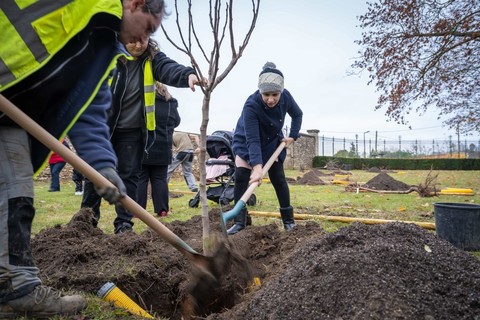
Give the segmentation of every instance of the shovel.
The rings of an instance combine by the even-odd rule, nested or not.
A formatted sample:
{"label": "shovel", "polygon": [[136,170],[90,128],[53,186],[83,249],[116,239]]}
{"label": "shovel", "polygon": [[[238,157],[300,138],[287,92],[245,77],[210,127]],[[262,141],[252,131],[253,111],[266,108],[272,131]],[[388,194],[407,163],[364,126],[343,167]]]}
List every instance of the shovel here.
{"label": "shovel", "polygon": [[[226,212],[221,215],[220,223],[222,230],[225,236],[227,234],[226,229],[226,222],[234,218],[240,213],[242,209],[246,207],[246,204],[250,197],[258,186],[259,182],[255,182],[250,184],[248,188],[239,201],[235,205],[232,209]],[[286,144],[283,140],[263,167],[262,172],[262,177],[266,174],[272,165],[274,161],[276,161],[278,157],[285,147]]]}
{"label": "shovel", "polygon": [[[0,111],[4,113],[11,119],[51,150],[58,154],[93,183],[98,187],[113,187],[112,183],[94,169],[88,164],[29,117],[22,111],[2,95],[0,93]],[[213,258],[207,257],[198,253],[175,234],[129,197],[125,196],[120,199],[120,203],[135,216],[156,232],[164,240],[174,247],[203,271],[215,280],[217,272],[216,272]]]}

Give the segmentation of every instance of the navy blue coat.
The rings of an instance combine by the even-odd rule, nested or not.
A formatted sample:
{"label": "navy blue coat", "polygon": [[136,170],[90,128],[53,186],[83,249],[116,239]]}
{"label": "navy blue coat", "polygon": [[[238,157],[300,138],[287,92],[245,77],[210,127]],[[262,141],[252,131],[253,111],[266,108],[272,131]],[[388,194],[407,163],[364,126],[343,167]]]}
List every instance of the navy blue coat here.
{"label": "navy blue coat", "polygon": [[[299,136],[302,121],[303,113],[288,90],[284,89],[281,94],[278,104],[273,108],[269,108],[264,102],[260,93],[258,90],[249,97],[245,103],[242,112],[235,129],[233,140],[233,152],[249,163],[252,167],[258,164],[265,164],[274,152],[284,137],[282,129],[285,123],[285,118],[288,113],[292,120],[289,136],[296,140]],[[286,156],[286,150],[283,150],[278,159],[283,162]]]}

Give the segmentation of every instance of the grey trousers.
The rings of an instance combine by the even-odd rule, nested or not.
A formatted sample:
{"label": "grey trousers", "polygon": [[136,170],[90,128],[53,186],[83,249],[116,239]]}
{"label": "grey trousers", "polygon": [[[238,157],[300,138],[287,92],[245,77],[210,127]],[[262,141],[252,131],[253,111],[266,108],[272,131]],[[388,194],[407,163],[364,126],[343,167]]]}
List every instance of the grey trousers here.
{"label": "grey trousers", "polygon": [[167,181],[169,181],[171,176],[177,167],[181,165],[184,179],[189,189],[193,191],[198,188],[195,181],[195,177],[192,172],[194,154],[191,152],[182,151],[175,155],[172,160],[172,163],[169,165],[167,175]]}
{"label": "grey trousers", "polygon": [[0,303],[14,299],[30,293],[37,285],[41,284],[38,268],[34,265],[30,247],[31,227],[34,215],[33,200],[34,195],[33,178],[33,171],[30,154],[28,134],[22,129],[13,127],[0,126]]}

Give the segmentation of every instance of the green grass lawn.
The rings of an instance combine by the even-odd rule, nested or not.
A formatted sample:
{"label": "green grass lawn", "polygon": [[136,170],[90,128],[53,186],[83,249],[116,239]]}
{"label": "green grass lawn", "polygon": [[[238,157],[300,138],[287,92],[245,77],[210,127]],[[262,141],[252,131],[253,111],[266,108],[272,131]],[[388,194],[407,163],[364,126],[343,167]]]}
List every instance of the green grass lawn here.
{"label": "green grass lawn", "polygon": [[[408,194],[383,194],[362,192],[358,193],[345,191],[345,185],[290,185],[291,201],[296,213],[331,215],[365,218],[420,221],[433,222],[434,202],[457,202],[480,203],[480,171],[438,171],[437,188],[453,187],[458,188],[470,188],[476,193],[472,196],[444,195],[422,198],[415,192]],[[61,192],[48,192],[49,181],[35,181],[35,197],[36,215],[32,232],[37,233],[43,228],[67,223],[80,207],[82,196],[74,196],[74,184],[70,181],[62,181]],[[170,199],[171,213],[162,221],[183,220],[188,220],[194,215],[201,215],[201,205],[197,208],[190,208],[187,203],[195,194],[190,192],[182,179],[172,179],[170,187],[171,192],[183,194],[183,196]],[[278,212],[278,204],[274,190],[270,183],[266,182],[255,190],[257,198],[257,205],[248,209],[263,212]],[[417,185],[425,181],[429,171],[400,171],[395,173],[388,173],[392,178],[410,185]],[[113,233],[113,221],[115,217],[114,207],[102,200],[100,227],[105,233]],[[362,183],[367,182],[378,174],[364,171],[353,171],[348,181]],[[288,177],[295,178],[303,176],[302,172],[290,170],[286,172]],[[146,226],[140,221],[136,219],[134,229],[139,232],[145,230]],[[271,218],[254,218],[254,223],[264,223],[272,220]],[[219,204],[209,201],[209,208],[220,208]],[[149,199],[146,211],[153,212],[152,204]]]}

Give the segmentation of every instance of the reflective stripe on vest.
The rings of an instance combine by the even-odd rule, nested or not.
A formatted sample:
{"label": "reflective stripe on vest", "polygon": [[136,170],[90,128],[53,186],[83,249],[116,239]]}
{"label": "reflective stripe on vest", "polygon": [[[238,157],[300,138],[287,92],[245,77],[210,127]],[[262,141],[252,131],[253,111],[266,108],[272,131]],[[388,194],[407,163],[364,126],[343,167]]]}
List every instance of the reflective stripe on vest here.
{"label": "reflective stripe on vest", "polygon": [[144,67],[144,98],[146,118],[146,124],[147,130],[151,131],[155,130],[156,125],[155,112],[155,83],[154,81],[152,67],[150,59],[146,59]]}
{"label": "reflective stripe on vest", "polygon": [[0,28],[1,32],[0,61],[0,92],[16,84],[42,67],[76,35],[87,26],[93,16],[99,13],[106,13],[122,19],[122,6],[121,1],[101,0],[42,0],[41,3],[37,1],[0,0]]}

